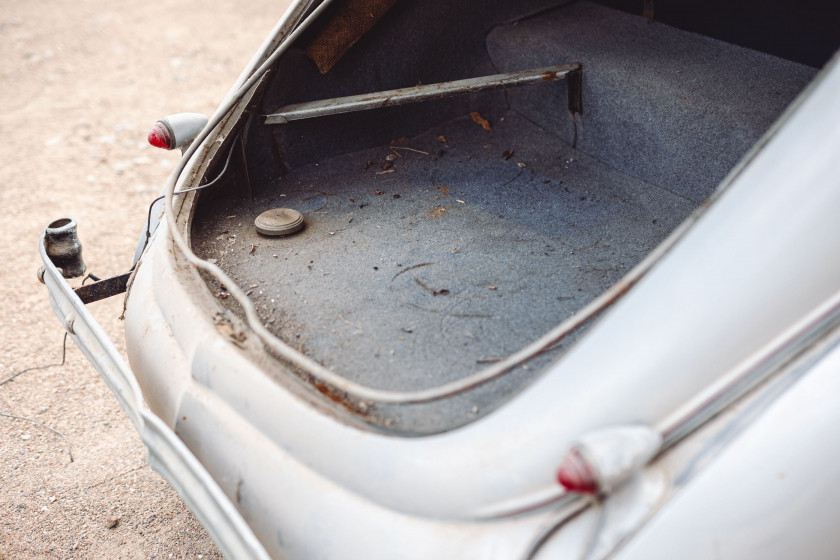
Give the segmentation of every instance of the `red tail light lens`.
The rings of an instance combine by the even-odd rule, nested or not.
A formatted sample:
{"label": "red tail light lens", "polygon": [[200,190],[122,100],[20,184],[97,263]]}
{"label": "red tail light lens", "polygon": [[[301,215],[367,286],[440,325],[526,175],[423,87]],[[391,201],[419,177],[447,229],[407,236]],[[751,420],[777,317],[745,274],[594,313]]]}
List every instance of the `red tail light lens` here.
{"label": "red tail light lens", "polygon": [[585,459],[577,449],[572,449],[562,461],[557,472],[557,479],[560,484],[569,491],[586,494],[597,494],[599,491],[599,485],[589,465]]}
{"label": "red tail light lens", "polygon": [[155,147],[169,150],[174,147],[174,142],[172,137],[168,130],[161,122],[157,122],[149,133],[148,136],[148,142]]}

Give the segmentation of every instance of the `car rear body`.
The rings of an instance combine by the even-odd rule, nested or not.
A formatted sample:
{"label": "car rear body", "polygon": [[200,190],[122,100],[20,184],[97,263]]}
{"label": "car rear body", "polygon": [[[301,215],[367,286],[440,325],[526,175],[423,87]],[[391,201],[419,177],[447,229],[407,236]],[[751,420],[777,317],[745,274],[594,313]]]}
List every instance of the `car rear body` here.
{"label": "car rear body", "polygon": [[[81,326],[70,334],[104,375],[145,438],[153,458],[231,557],[359,558],[668,557],[694,552],[700,557],[785,557],[793,550],[825,558],[840,544],[826,521],[839,513],[807,480],[832,496],[840,487],[831,438],[837,417],[836,329],[840,316],[837,206],[840,201],[840,71],[835,60],[818,75],[814,68],[594,4],[534,0],[515,4],[348,2],[294,3],[185,156],[165,190],[166,212],[133,269],[126,300],[127,369],[43,252],[54,309]],[[253,222],[264,210],[283,206],[303,212],[305,229],[287,237],[262,237]],[[594,497],[558,484],[558,472],[573,449],[595,477]],[[550,69],[544,83],[510,87],[511,72]],[[456,94],[419,100],[433,83]],[[457,81],[468,78],[503,84],[478,90]],[[318,116],[318,103],[343,110]]]}

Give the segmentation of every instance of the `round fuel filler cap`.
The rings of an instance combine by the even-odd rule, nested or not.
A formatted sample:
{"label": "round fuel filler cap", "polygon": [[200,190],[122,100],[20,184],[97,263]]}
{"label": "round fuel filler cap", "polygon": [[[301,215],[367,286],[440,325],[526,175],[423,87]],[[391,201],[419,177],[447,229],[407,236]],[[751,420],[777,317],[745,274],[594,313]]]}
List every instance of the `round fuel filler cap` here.
{"label": "round fuel filler cap", "polygon": [[268,236],[283,236],[292,234],[302,229],[304,225],[304,219],[302,214],[296,210],[284,208],[275,208],[262,213],[255,220],[256,229],[258,233]]}

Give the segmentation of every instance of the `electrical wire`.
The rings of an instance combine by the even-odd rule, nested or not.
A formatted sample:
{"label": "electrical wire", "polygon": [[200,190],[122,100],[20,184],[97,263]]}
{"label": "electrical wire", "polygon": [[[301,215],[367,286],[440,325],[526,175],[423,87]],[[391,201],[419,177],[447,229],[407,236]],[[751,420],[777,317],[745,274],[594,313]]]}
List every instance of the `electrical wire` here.
{"label": "electrical wire", "polygon": [[14,380],[19,376],[30,371],[40,370],[55,367],[63,366],[66,362],[67,341],[68,333],[65,331],[63,339],[62,354],[61,361],[58,363],[29,367],[17,372],[0,382],[0,386],[5,385],[5,384]]}
{"label": "electrical wire", "polygon": [[[178,195],[204,189],[214,185],[216,183],[224,176],[228,168],[236,143],[239,139],[239,135],[237,135],[229,150],[224,166],[217,177],[208,183],[195,187],[189,188],[174,192],[173,195]],[[165,195],[161,195],[154,199],[149,206],[147,214],[147,221],[145,230],[146,236],[143,249],[147,246],[151,233],[150,228],[151,216],[154,205],[165,197]],[[92,275],[88,275],[96,281],[97,279]]]}

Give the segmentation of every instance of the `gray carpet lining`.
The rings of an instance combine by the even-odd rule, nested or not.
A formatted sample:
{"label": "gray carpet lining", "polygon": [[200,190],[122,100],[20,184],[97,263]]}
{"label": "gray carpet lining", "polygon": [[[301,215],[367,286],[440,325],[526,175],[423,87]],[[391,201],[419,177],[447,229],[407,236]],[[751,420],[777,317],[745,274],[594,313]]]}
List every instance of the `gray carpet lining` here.
{"label": "gray carpet lining", "polygon": [[[493,64],[504,71],[575,61],[584,63],[584,107],[576,150],[570,146],[572,128],[563,85],[543,84],[507,93],[511,109],[489,113],[492,133],[463,116],[402,141],[293,166],[284,179],[257,189],[253,202],[232,194],[202,200],[194,223],[193,242],[197,255],[213,259],[249,292],[263,320],[277,336],[346,378],[377,388],[407,390],[429,388],[470,375],[538,338],[613,284],[668,235],[712,190],[814,73],[810,69],[583,2],[495,29],[486,39]],[[491,411],[559,355],[560,349],[471,394],[441,403],[380,411],[384,424],[403,432],[418,433],[449,429]],[[257,235],[252,221],[260,213],[273,207],[293,207],[306,215],[305,230],[285,239]],[[385,110],[370,117],[387,118]]]}
{"label": "gray carpet lining", "polygon": [[[487,132],[465,116],[401,144],[340,156],[292,170],[280,190],[259,195],[253,203],[237,198],[221,198],[202,206],[193,245],[200,256],[213,258],[248,290],[262,317],[276,335],[347,378],[382,389],[416,389],[432,387],[470,374],[538,338],[619,279],[690,212],[693,205],[661,188],[630,178],[583,153],[510,111]],[[252,221],[260,212],[273,207],[294,207],[305,214],[306,229],[288,238],[265,238],[256,233]],[[514,377],[519,383],[500,383],[484,398],[478,397],[483,412],[556,356],[548,354]],[[395,152],[400,153],[387,174],[376,164]]]}
{"label": "gray carpet lining", "polygon": [[[577,122],[577,147],[627,174],[664,187],[700,204],[816,74],[816,69],[684,31],[587,2],[578,2],[511,25],[497,26],[487,37],[487,47],[494,64],[500,71],[511,71],[565,61],[582,62],[584,69],[583,91],[584,115]],[[560,91],[552,95],[523,88],[507,92],[511,108],[571,142],[573,129],[569,113],[558,109],[566,102]]]}

